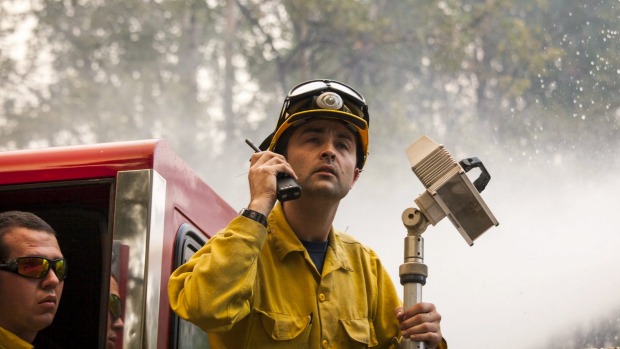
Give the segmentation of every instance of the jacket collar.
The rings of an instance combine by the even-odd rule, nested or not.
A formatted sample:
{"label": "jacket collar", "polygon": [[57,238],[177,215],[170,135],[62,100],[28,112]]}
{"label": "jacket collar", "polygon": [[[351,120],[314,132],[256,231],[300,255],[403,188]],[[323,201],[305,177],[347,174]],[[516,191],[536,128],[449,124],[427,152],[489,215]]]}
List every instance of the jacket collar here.
{"label": "jacket collar", "polygon": [[[268,217],[269,234],[268,238],[274,248],[275,253],[279,260],[283,260],[289,253],[296,252],[303,252],[305,248],[290,226],[284,215],[282,204],[278,202]],[[347,258],[343,244],[339,237],[339,235],[332,226],[328,235],[329,242],[326,257],[326,261],[334,261],[331,268],[329,262],[325,264],[324,268],[335,269],[341,268],[349,271],[353,270]]]}

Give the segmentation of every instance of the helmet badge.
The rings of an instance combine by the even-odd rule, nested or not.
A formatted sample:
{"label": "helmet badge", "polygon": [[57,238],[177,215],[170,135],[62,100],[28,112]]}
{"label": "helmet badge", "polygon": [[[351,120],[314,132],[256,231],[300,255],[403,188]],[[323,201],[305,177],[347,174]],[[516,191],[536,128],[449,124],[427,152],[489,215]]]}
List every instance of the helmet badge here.
{"label": "helmet badge", "polygon": [[343,107],[344,103],[342,98],[337,94],[333,92],[325,92],[317,97],[316,102],[317,106],[323,109],[339,110]]}

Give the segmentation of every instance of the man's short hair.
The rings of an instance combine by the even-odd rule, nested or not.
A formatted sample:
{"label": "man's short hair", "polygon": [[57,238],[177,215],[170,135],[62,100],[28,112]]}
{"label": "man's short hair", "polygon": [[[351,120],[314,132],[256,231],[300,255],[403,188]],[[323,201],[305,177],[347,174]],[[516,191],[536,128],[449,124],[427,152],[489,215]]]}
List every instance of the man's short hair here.
{"label": "man's short hair", "polygon": [[24,228],[36,231],[43,231],[56,236],[55,230],[45,221],[33,213],[20,211],[7,211],[0,213],[0,261],[4,261],[9,256],[10,252],[4,244],[4,235],[13,229],[18,228]]}

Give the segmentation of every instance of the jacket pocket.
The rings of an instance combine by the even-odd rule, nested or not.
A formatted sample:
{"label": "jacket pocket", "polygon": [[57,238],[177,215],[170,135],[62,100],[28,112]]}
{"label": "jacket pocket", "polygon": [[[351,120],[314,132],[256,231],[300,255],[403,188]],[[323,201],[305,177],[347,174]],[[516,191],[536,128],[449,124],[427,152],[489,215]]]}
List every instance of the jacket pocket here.
{"label": "jacket pocket", "polygon": [[257,311],[254,318],[252,334],[251,339],[252,343],[248,343],[248,348],[308,348],[311,325],[310,320],[310,316],[295,316],[286,314],[272,313]]}
{"label": "jacket pocket", "polygon": [[356,342],[364,345],[364,347],[372,347],[377,345],[378,343],[372,324],[370,323],[368,319],[341,319],[340,322],[341,323],[345,333],[352,342]]}

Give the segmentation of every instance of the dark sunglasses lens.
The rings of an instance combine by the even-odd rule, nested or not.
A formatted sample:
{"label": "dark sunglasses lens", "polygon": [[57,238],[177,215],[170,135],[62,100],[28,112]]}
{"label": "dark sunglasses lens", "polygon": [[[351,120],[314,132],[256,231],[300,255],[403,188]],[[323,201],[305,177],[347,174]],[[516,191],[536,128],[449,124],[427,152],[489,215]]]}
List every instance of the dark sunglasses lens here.
{"label": "dark sunglasses lens", "polygon": [[62,281],[66,278],[67,271],[67,267],[66,260],[64,259],[60,259],[55,261],[55,263],[54,270],[58,279]]}
{"label": "dark sunglasses lens", "polygon": [[27,257],[18,259],[18,273],[21,275],[32,278],[42,278],[46,275],[49,268],[49,263],[46,259],[38,257]]}
{"label": "dark sunglasses lens", "polygon": [[114,320],[116,320],[120,318],[122,313],[122,308],[121,299],[117,296],[113,294],[110,294],[109,301],[109,310]]}

